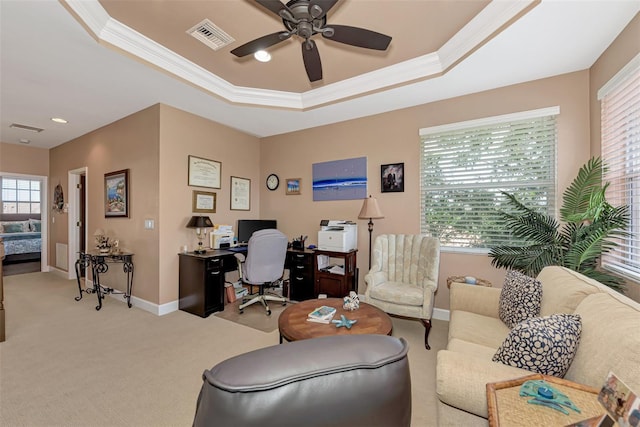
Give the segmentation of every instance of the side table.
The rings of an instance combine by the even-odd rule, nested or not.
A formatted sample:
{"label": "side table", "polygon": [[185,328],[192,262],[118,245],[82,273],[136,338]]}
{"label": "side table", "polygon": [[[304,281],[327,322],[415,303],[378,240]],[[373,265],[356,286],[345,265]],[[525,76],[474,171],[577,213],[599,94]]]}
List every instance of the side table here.
{"label": "side table", "polygon": [[[594,417],[603,415],[606,411],[596,399],[600,390],[556,377],[539,374],[533,374],[517,379],[486,384],[489,423],[490,427],[507,426],[514,427],[518,426],[529,427],[533,425],[546,426],[564,426]],[[527,403],[528,397],[519,396],[520,387],[523,383],[530,380],[544,380],[568,396],[571,400],[582,412],[577,413],[570,410],[568,415],[547,407]]]}
{"label": "side table", "polygon": [[[83,292],[96,294],[98,299],[98,305],[94,308],[99,311],[102,307],[102,301],[107,294],[119,294],[123,295],[127,302],[127,307],[132,308],[131,300],[134,268],[133,259],[134,254],[129,252],[107,253],[103,253],[95,251],[89,251],[85,252],[79,252],[79,256],[75,264],[76,276],[79,292],[79,296],[74,299],[79,302],[83,296]],[[126,292],[121,292],[114,289],[114,288],[103,286],[100,280],[100,276],[108,271],[110,263],[121,263],[123,266],[123,271],[126,275]],[[93,287],[88,289],[82,289],[80,278],[81,278],[81,269],[85,269],[91,267]]]}

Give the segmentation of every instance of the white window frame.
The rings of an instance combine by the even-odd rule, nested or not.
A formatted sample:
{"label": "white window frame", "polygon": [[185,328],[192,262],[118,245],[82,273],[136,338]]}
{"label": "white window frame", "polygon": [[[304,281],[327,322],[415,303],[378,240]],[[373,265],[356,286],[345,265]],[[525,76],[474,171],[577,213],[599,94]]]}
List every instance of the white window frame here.
{"label": "white window frame", "polygon": [[[43,207],[42,201],[43,189],[43,184],[42,180],[6,175],[0,176],[0,209],[2,213],[4,210],[4,203],[16,203],[16,213],[4,213],[4,215],[10,215],[15,214],[19,215],[24,214],[41,214]],[[4,181],[6,180],[25,181],[29,182],[29,190],[22,190],[16,189],[16,198],[5,198],[5,192]],[[33,201],[32,195],[35,190],[31,188],[34,182],[37,182],[39,187],[38,194],[38,201]],[[29,203],[29,212],[18,212],[18,203]],[[18,191],[28,191],[29,195],[29,200],[20,200],[20,198],[17,194]],[[34,213],[33,209],[33,205],[39,205],[39,211]],[[8,191],[12,191],[14,189],[7,189]]]}
{"label": "white window frame", "polygon": [[634,58],[609,80],[598,92],[597,97],[601,104],[601,157],[608,168],[603,177],[603,181],[610,184],[607,190],[607,199],[613,206],[626,205],[630,206],[630,221],[627,238],[617,240],[619,246],[602,257],[601,262],[603,268],[633,281],[640,282],[640,136],[637,130],[640,125],[640,54],[637,54]]}
{"label": "white window frame", "polygon": [[[556,117],[560,112],[560,108],[556,106],[546,108],[514,113],[468,121],[437,126],[420,129],[421,175],[420,188],[421,202],[421,232],[430,234],[426,220],[427,187],[429,178],[425,160],[425,138],[430,138],[452,132],[478,128],[481,131],[511,123],[541,118]],[[544,208],[544,212],[557,218],[557,203],[556,199],[557,187],[557,122],[554,128],[553,145],[550,149],[551,162],[549,179],[542,184],[547,192],[548,205]],[[461,191],[482,188],[494,190],[518,187],[525,184],[531,186],[530,182],[521,182],[510,180],[503,183],[496,181],[484,184],[471,184],[457,185]],[[442,252],[455,252],[487,254],[490,249],[487,242],[480,246],[461,246],[442,240]]]}

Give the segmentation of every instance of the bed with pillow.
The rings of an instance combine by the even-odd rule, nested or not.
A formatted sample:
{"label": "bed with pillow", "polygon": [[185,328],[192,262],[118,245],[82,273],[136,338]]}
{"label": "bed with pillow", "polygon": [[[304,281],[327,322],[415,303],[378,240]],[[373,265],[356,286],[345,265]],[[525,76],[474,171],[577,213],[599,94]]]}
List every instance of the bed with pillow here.
{"label": "bed with pillow", "polygon": [[5,258],[2,264],[8,264],[16,262],[39,260],[41,257],[41,218],[37,215],[25,215],[19,214],[15,215],[3,214],[0,218],[0,236],[3,240],[5,249]]}

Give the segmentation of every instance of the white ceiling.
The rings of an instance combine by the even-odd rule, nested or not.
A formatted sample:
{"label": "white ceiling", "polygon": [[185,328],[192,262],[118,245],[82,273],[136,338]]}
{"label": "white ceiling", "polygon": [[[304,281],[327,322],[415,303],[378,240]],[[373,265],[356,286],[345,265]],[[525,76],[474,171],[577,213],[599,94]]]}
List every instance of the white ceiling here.
{"label": "white ceiling", "polygon": [[[299,103],[300,108],[279,108],[234,104],[215,94],[216,88],[205,90],[125,54],[104,42],[93,39],[89,24],[86,29],[60,2],[53,0],[28,1],[16,0],[0,0],[0,141],[17,144],[23,138],[31,141],[30,146],[51,148],[157,103],[164,103],[259,137],[269,136],[384,112],[499,87],[589,68],[640,10],[640,0],[544,1],[480,47],[443,75],[388,89],[374,88],[375,92],[344,99],[338,94],[333,102],[325,106],[306,105],[317,93],[326,94],[341,91],[340,82],[299,94],[249,90],[231,85],[231,94],[249,94],[256,104],[268,105],[291,99]],[[9,128],[11,122],[46,129],[40,133]],[[65,125],[50,122],[50,117],[62,117],[70,121]],[[97,4],[97,0],[84,0],[89,4]]]}

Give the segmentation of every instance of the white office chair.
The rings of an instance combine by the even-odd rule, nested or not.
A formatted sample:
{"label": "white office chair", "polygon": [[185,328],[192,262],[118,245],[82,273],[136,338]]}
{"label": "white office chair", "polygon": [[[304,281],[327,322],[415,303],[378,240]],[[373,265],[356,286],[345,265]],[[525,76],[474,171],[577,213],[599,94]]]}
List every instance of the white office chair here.
{"label": "white office chair", "polygon": [[265,293],[265,287],[272,286],[281,282],[283,275],[288,242],[287,237],[277,229],[266,229],[255,232],[249,240],[246,258],[241,254],[235,254],[238,261],[238,269],[241,283],[259,287],[259,292],[245,297],[239,307],[240,314],[247,307],[260,301],[266,310],[268,316],[272,313],[266,301],[276,301],[286,305],[286,298],[278,295]]}

